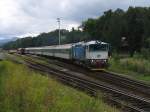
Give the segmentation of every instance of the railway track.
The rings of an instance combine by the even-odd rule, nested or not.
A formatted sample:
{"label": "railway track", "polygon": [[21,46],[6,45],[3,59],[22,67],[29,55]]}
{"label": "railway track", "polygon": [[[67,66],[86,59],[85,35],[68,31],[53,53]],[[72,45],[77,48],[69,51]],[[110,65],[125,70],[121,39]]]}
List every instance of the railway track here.
{"label": "railway track", "polygon": [[[67,84],[80,89],[89,93],[95,96],[99,90],[100,91],[104,93],[105,93],[106,97],[105,97],[107,100],[112,102],[120,106],[124,112],[150,112],[150,100],[142,96],[146,96],[148,94],[144,95],[144,93],[143,91],[141,96],[141,94],[134,94],[134,91],[133,93],[129,90],[125,89],[121,89],[121,88],[104,82],[99,80],[99,79],[92,78],[81,72],[77,72],[64,68],[66,67],[59,66],[51,67],[47,65],[44,65],[40,63],[36,62],[32,62],[31,60],[25,59],[26,63],[29,67],[39,71],[48,73],[49,74],[53,74],[58,79]],[[132,83],[132,84],[134,83],[134,87],[137,84],[137,86],[135,90],[137,89],[136,93],[137,92],[139,91],[139,88],[144,87],[145,89],[145,85],[142,85],[142,83],[138,84],[136,83],[138,82],[130,82],[130,84]],[[125,84],[126,88],[129,84]],[[127,87],[130,89],[131,89],[131,87]],[[96,71],[95,75],[97,73]],[[115,78],[114,78],[114,79],[118,80]],[[129,83],[129,81],[126,82]],[[125,83],[125,81],[123,82]]]}
{"label": "railway track", "polygon": [[[129,79],[129,78],[117,75],[117,74],[104,71],[100,72],[102,73],[96,72],[95,73],[95,77],[97,77],[99,79],[104,80],[114,85],[117,85],[122,88],[127,89],[131,91],[135,94],[139,93],[137,94],[140,95],[150,100],[150,87],[149,85],[135,80]],[[101,76],[98,75],[101,74]]]}
{"label": "railway track", "polygon": [[[113,85],[121,89],[125,89],[131,91],[132,91],[132,93],[145,97],[145,98],[150,100],[150,85],[144,83],[139,81],[133,80],[129,78],[121,76],[115,73],[111,73],[103,70],[99,72],[95,71],[97,72],[92,71],[92,73],[90,70],[83,68],[80,67],[72,64],[61,61],[55,60],[50,60],[49,58],[49,63],[52,63],[56,65],[61,67],[65,67],[65,69],[69,69],[69,70],[85,74],[93,78],[97,79],[106,83],[110,83],[108,84]],[[42,59],[41,57],[34,56],[34,59],[35,58]],[[33,57],[33,56],[34,55],[27,55],[32,57]]]}

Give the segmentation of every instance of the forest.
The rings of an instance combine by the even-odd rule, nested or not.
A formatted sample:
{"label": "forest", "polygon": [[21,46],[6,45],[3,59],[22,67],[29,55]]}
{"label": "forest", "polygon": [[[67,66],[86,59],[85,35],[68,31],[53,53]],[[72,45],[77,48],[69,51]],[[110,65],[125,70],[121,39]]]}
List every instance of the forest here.
{"label": "forest", "polygon": [[[150,7],[130,7],[125,11],[121,9],[111,10],[106,11],[100,16],[96,18],[90,18],[82,22],[81,26],[79,27],[83,29],[81,30],[75,30],[73,27],[71,31],[70,31],[63,29],[61,29],[61,44],[72,43],[82,41],[95,40],[99,40],[107,42],[112,46],[112,50],[116,52],[121,52],[123,48],[132,56],[136,53],[138,52],[138,53],[142,52],[149,53],[150,51]],[[42,46],[54,45],[58,44],[58,30],[57,30],[46,33],[42,33],[36,37],[29,37],[21,38],[15,41],[11,42],[8,43],[3,46],[4,49],[12,49],[29,47]]]}

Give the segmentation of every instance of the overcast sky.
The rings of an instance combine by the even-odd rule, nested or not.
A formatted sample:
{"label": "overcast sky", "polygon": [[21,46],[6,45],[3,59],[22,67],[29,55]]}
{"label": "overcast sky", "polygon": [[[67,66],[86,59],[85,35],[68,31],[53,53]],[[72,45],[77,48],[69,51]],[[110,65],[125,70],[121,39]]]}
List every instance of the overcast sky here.
{"label": "overcast sky", "polygon": [[0,0],[0,39],[18,36],[22,36],[35,35],[40,33],[41,32],[46,32],[54,30],[58,28],[58,26],[56,18],[60,17],[61,19],[61,28],[64,28],[69,29],[74,26],[77,27],[84,20],[85,20],[90,17],[96,17],[100,15],[105,11],[109,9],[113,9],[120,8],[125,10],[130,6],[150,6],[150,0]]}

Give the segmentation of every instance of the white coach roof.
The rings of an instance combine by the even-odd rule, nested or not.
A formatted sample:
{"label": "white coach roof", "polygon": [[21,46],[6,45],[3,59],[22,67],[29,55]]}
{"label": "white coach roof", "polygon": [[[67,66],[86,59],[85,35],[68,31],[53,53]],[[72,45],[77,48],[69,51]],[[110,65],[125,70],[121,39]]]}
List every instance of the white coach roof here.
{"label": "white coach roof", "polygon": [[33,49],[33,50],[36,49],[68,49],[72,47],[72,44],[67,44],[63,45],[56,45],[50,46],[36,47],[26,48],[26,50]]}

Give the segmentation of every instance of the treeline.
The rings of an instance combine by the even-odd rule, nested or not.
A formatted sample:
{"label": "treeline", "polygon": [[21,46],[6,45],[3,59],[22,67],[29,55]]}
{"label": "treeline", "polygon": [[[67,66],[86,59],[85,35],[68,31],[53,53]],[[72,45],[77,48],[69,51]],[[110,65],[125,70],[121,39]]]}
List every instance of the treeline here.
{"label": "treeline", "polygon": [[[4,45],[3,48],[4,49],[8,50],[11,49],[23,48],[30,47],[45,46],[55,45],[58,44],[59,39],[58,36],[58,30],[53,31],[48,33],[42,33],[39,35],[35,37],[27,37],[18,39],[15,41],[10,42]],[[82,32],[83,31],[77,30],[76,31],[73,27],[72,31],[64,30],[66,29],[61,29],[61,44],[65,44],[69,43],[82,41],[89,36],[87,34]]]}
{"label": "treeline", "polygon": [[[129,7],[127,11],[120,9],[114,10],[116,11],[109,10],[103,13],[103,15],[95,19],[91,18],[83,22],[81,26],[83,29],[83,31],[72,29],[72,31],[62,30],[61,31],[61,44],[71,43],[80,41],[85,40],[99,40],[107,42],[111,44],[113,50],[117,51],[117,52],[121,51],[123,46],[126,46],[128,51],[132,57],[135,52],[141,52],[141,49],[145,49],[150,51],[149,49],[150,47],[150,8],[144,7]],[[42,46],[53,45],[58,44],[58,30],[57,30],[47,33],[43,33],[39,35],[36,37],[28,37],[20,39],[16,40],[18,41],[10,42],[8,43],[3,46],[4,49],[8,49],[24,47],[29,47]]]}
{"label": "treeline", "polygon": [[102,16],[96,19],[89,19],[82,24],[84,31],[89,33],[91,38],[98,39],[111,43],[112,47],[117,51],[120,51],[123,44],[123,41],[126,42],[126,46],[128,46],[128,50],[131,56],[136,52],[140,52],[142,48],[150,48],[150,8],[142,7],[129,7],[127,11],[124,11],[120,9],[114,10],[116,11],[109,10],[105,12],[104,13]]}

